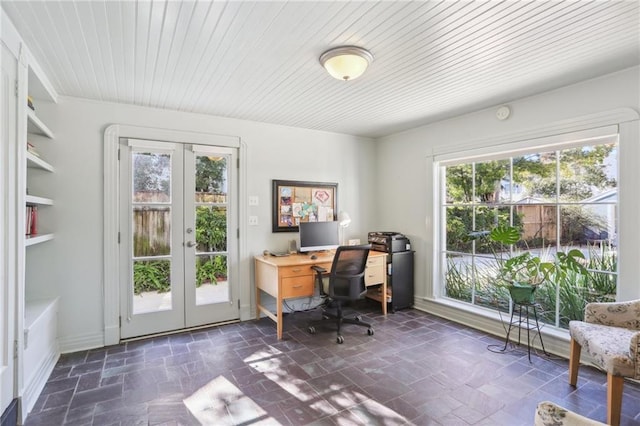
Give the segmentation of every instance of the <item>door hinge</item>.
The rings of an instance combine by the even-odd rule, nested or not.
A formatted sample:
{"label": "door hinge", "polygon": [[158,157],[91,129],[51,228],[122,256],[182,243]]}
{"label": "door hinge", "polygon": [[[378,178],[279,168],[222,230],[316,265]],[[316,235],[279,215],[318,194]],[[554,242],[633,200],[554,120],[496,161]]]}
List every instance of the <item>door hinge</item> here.
{"label": "door hinge", "polygon": [[19,345],[18,340],[14,340],[14,348],[13,355],[14,359],[17,359],[18,357],[18,347]]}
{"label": "door hinge", "polygon": [[240,236],[240,230],[241,229],[237,228],[237,236],[238,240]]}
{"label": "door hinge", "polygon": [[240,160],[238,157],[236,163],[237,163],[237,167],[239,170],[240,166]]}
{"label": "door hinge", "polygon": [[120,161],[120,148],[118,148],[117,156],[117,160]]}
{"label": "door hinge", "polygon": [[117,241],[118,244],[120,244],[121,240],[121,234],[122,233],[118,232]]}
{"label": "door hinge", "polygon": [[17,78],[15,81],[15,96],[18,97],[19,95],[19,84]]}
{"label": "door hinge", "polygon": [[122,318],[123,317],[119,316],[119,326],[121,329],[122,325]]}
{"label": "door hinge", "polygon": [[239,311],[240,309],[240,301],[238,298],[237,303],[237,307]]}

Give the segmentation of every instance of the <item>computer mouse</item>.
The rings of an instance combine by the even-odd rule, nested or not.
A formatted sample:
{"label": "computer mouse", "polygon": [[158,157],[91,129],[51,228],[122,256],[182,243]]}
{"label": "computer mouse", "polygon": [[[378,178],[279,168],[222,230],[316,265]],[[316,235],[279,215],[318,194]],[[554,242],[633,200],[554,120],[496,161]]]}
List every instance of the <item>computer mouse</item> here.
{"label": "computer mouse", "polygon": [[317,256],[314,254],[310,256],[310,259],[313,260],[317,259]]}

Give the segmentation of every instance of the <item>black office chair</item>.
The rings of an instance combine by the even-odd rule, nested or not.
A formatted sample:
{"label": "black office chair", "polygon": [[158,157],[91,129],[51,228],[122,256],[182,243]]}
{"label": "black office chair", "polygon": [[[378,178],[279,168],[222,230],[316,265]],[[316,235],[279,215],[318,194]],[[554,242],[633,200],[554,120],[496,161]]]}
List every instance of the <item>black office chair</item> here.
{"label": "black office chair", "polygon": [[[330,272],[318,266],[311,267],[316,271],[316,279],[319,286],[321,295],[326,296],[325,304],[323,306],[323,319],[309,323],[308,330],[311,335],[316,333],[315,325],[335,320],[337,327],[337,343],[343,343],[344,339],[341,333],[341,324],[352,324],[367,327],[367,335],[373,335],[374,331],[371,325],[361,321],[360,315],[350,318],[345,317],[343,310],[343,302],[360,300],[366,293],[366,289],[364,276],[366,264],[370,246],[366,245],[359,246],[341,246],[337,248]],[[331,308],[335,308],[335,312],[330,312]]]}

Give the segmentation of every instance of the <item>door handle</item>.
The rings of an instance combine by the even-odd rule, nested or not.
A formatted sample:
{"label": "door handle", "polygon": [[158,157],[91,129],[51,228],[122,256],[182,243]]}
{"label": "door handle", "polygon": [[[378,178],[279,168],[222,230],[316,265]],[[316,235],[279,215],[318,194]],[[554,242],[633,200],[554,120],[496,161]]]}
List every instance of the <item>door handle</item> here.
{"label": "door handle", "polygon": [[186,244],[187,247],[192,247],[196,246],[196,243],[193,241],[187,241]]}

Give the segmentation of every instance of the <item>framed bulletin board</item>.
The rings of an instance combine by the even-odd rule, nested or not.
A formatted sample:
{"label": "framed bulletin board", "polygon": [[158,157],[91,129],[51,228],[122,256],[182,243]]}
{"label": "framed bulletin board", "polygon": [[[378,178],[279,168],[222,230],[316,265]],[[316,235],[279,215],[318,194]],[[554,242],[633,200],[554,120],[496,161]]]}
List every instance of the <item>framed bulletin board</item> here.
{"label": "framed bulletin board", "polygon": [[298,226],[300,222],[319,221],[333,221],[337,219],[337,183],[312,182],[281,180],[272,180],[272,186],[272,232],[298,232]]}

